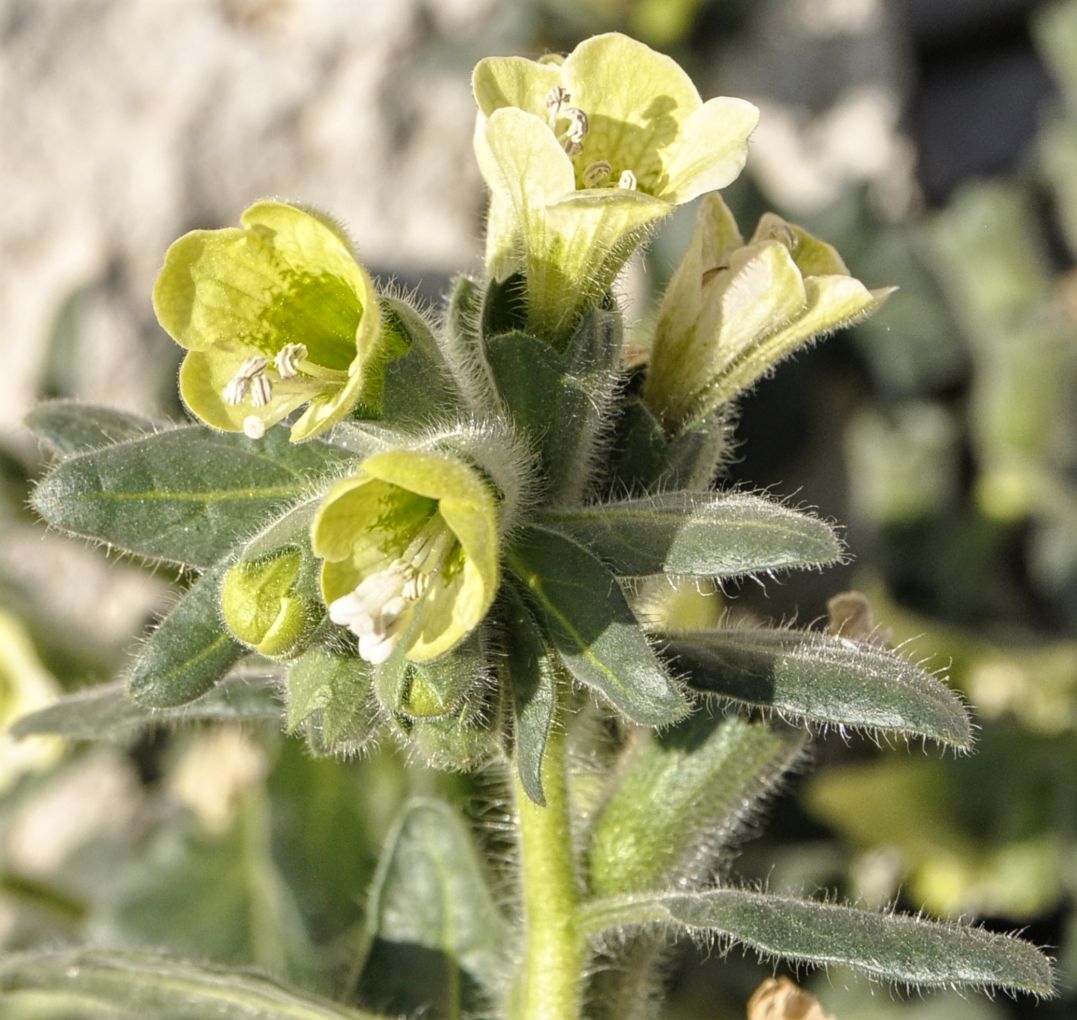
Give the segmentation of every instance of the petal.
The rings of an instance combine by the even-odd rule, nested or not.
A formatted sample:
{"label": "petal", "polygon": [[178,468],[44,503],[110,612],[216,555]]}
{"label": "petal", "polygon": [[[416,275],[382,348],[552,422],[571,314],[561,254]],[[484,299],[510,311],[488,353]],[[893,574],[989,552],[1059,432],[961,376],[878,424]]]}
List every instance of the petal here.
{"label": "petal", "polygon": [[804,277],[815,276],[842,275],[849,276],[849,271],[836,248],[814,237],[798,225],[790,223],[774,213],[767,212],[760,218],[751,243],[771,239],[781,240],[789,246],[795,262]]}
{"label": "petal", "polygon": [[722,188],[736,179],[746,163],[748,137],[758,121],[759,111],[754,105],[741,99],[722,97],[709,100],[682,125],[678,146],[667,162],[668,177],[660,195],[670,202],[682,204],[704,193]]}
{"label": "petal", "polygon": [[571,105],[582,109],[589,118],[589,130],[577,161],[581,167],[603,158],[618,170],[631,169],[645,191],[661,177],[664,163],[659,153],[675,144],[685,122],[703,103],[692,81],[674,60],[620,33],[608,33],[585,40],[567,58],[562,68],[563,82],[571,96]]}
{"label": "petal", "polygon": [[546,118],[546,96],[552,88],[561,82],[560,67],[513,56],[509,57],[490,57],[479,61],[473,73],[472,84],[475,99],[483,115],[487,116],[504,107],[515,107],[541,117]]}
{"label": "petal", "polygon": [[154,288],[154,307],[160,322],[179,344],[192,350],[207,350],[219,342],[238,342],[271,357],[287,342],[304,342],[316,363],[331,369],[346,369],[355,356],[354,339],[363,311],[364,275],[340,232],[312,213],[277,202],[260,202],[248,209],[242,218],[247,229],[195,231],[177,240],[169,249]]}
{"label": "petal", "polygon": [[366,568],[400,552],[437,507],[432,500],[422,498],[412,491],[376,479],[365,473],[339,481],[327,492],[312,524],[312,547],[316,556],[332,561],[351,560],[360,568]]}
{"label": "petal", "polygon": [[267,428],[280,421],[308,399],[301,394],[281,395],[275,394],[268,405],[256,409],[248,402],[233,406],[224,400],[222,394],[229,381],[233,378],[243,361],[258,351],[236,345],[217,347],[210,351],[193,350],[188,352],[181,367],[179,378],[180,395],[184,403],[195,416],[212,427],[230,432],[242,432],[245,420],[252,415],[258,417]]}

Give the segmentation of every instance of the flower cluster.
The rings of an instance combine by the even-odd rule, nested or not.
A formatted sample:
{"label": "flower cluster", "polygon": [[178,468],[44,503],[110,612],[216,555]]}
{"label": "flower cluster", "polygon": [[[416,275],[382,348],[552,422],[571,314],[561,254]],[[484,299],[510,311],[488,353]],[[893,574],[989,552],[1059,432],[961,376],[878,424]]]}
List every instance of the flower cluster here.
{"label": "flower cluster", "polygon": [[[553,364],[534,381],[555,391],[513,395],[497,373],[501,348],[479,330],[468,351],[443,343],[417,314],[390,310],[339,227],[319,213],[278,201],[261,201],[245,210],[238,228],[193,231],[172,244],[154,289],[154,305],[161,324],[187,352],[180,374],[181,395],[192,413],[214,428],[261,440],[271,426],[290,417],[293,443],[326,434],[345,419],[381,419],[382,437],[351,471],[324,487],[302,542],[246,553],[225,572],[220,590],[223,616],[234,639],[267,656],[290,659],[327,633],[353,635],[359,660],[378,669],[401,657],[411,664],[431,663],[458,648],[488,617],[501,585],[506,508],[497,474],[449,440],[437,448],[402,426],[384,405],[388,364],[407,354],[411,369],[425,357],[423,383],[403,391],[430,401],[437,387],[482,375],[499,393],[464,385],[442,422],[474,434],[506,412],[540,454],[507,489],[544,485],[556,497],[551,461],[574,459],[573,478],[590,469],[597,437],[609,433],[611,385],[592,393],[559,424],[547,412],[573,404]],[[486,260],[487,304],[515,277],[523,297],[524,363],[551,348],[561,357],[591,310],[606,305],[616,276],[652,226],[683,203],[703,196],[693,242],[664,297],[645,380],[643,402],[670,436],[748,387],[779,358],[814,336],[871,312],[886,296],[855,281],[833,249],[771,214],[745,243],[718,192],[740,174],[759,111],[735,97],[704,100],[676,62],[621,34],[589,38],[565,58],[487,58],[474,69],[476,158],[490,191]],[[621,362],[616,342],[595,342],[587,372],[609,381]],[[554,433],[564,426],[580,432],[561,443]],[[543,582],[530,567],[521,574],[532,587]],[[427,413],[433,424],[443,412],[434,402]],[[308,562],[321,562],[316,585]]]}

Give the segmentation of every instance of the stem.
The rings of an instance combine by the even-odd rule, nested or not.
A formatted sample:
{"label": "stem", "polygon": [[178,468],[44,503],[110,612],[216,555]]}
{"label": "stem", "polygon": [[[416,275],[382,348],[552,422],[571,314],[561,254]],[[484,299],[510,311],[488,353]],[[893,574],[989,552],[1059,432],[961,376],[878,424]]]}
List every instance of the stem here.
{"label": "stem", "polygon": [[572,849],[568,799],[563,711],[555,718],[546,746],[543,764],[543,789],[548,803],[542,808],[530,800],[521,785],[515,768],[514,786],[520,830],[521,865],[526,931],[526,954],[511,1010],[514,1020],[576,1020],[579,1016],[586,948],[577,923],[578,893]]}

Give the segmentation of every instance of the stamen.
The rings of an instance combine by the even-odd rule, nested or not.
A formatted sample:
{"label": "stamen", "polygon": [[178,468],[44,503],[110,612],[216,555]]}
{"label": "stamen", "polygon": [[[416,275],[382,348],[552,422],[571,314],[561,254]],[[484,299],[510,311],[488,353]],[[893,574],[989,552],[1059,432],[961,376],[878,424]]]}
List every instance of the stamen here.
{"label": "stamen", "polygon": [[254,356],[244,360],[235,374],[222,391],[222,396],[226,403],[234,406],[240,404],[245,398],[257,379],[262,377],[268,363],[266,358],[261,356]]}
{"label": "stamen", "polygon": [[253,406],[258,407],[264,407],[270,402],[272,395],[272,384],[267,374],[264,372],[253,377],[250,381],[250,399]]}
{"label": "stamen", "polygon": [[287,343],[276,355],[274,362],[276,369],[282,379],[290,379],[295,377],[298,372],[297,364],[308,357],[308,348],[303,343]]}
{"label": "stamen", "polygon": [[637,180],[635,174],[630,170],[626,170],[622,172],[618,181],[618,187],[627,190],[637,190]]}
{"label": "stamen", "polygon": [[571,96],[569,92],[561,86],[554,86],[547,94],[545,98],[545,103],[552,128],[562,108],[568,104],[571,100]]}
{"label": "stamen", "polygon": [[765,239],[776,240],[788,249],[791,253],[795,253],[799,243],[798,235],[785,223],[773,223],[767,232],[767,235]]}
{"label": "stamen", "polygon": [[250,415],[245,418],[243,424],[243,431],[246,436],[254,441],[264,437],[266,430],[266,426],[264,421],[256,415]]}
{"label": "stamen", "polygon": [[573,107],[566,109],[566,115],[569,120],[569,126],[566,132],[566,137],[575,143],[582,143],[589,130],[589,119],[584,111],[578,108]]}
{"label": "stamen", "polygon": [[567,137],[561,141],[562,147],[568,156],[573,157],[577,156],[583,151],[583,147],[582,143],[570,140]]}
{"label": "stamen", "polygon": [[583,171],[583,179],[584,183],[587,188],[594,188],[601,184],[609,177],[612,168],[610,163],[603,160],[591,164]]}

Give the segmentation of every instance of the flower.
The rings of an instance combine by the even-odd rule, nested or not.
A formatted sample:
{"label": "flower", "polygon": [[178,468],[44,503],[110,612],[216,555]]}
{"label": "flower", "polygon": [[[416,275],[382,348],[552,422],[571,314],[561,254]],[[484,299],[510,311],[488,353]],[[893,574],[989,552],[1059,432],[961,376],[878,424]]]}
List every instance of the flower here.
{"label": "flower", "polygon": [[491,194],[487,242],[488,275],[501,280],[515,272],[525,273],[531,323],[556,337],[565,335],[586,302],[596,300],[606,291],[650,224],[669,214],[678,205],[733,182],[746,162],[747,138],[758,118],[758,109],[744,100],[722,97],[703,102],[691,80],[673,60],[626,36],[611,32],[584,41],[565,59],[486,58],[475,69],[472,86],[480,110],[475,135],[476,157]]}
{"label": "flower", "polygon": [[327,493],[312,525],[312,548],[323,561],[321,587],[331,620],[351,630],[359,639],[359,656],[373,664],[383,663],[399,648],[413,663],[433,659],[456,647],[486,616],[498,586],[498,506],[492,491],[474,466],[442,452],[393,449],[366,458],[357,475],[339,481]]}
{"label": "flower", "polygon": [[222,618],[237,639],[264,655],[272,657],[291,655],[299,648],[318,620],[318,604],[305,597],[302,590],[303,558],[299,550],[287,549],[268,558],[252,561],[240,561],[228,569],[222,581],[220,594]]}
{"label": "flower", "polygon": [[705,415],[751,386],[780,360],[817,337],[860,320],[875,311],[895,288],[869,289],[852,277],[836,249],[774,214],[764,214],[746,245],[725,202],[716,194],[705,197],[698,211],[696,228],[688,250],[668,286],[661,305],[644,391],[644,400],[670,433]]}
{"label": "flower", "polygon": [[240,228],[192,231],[171,244],[153,291],[154,308],[161,325],[187,352],[180,374],[181,396],[194,414],[212,427],[260,438],[266,429],[303,405],[309,406],[291,427],[292,441],[307,439],[336,423],[362,401],[375,406],[380,398],[380,371],[386,353],[379,311],[372,281],[339,228],[317,213],[269,199],[254,204],[243,213]]}

